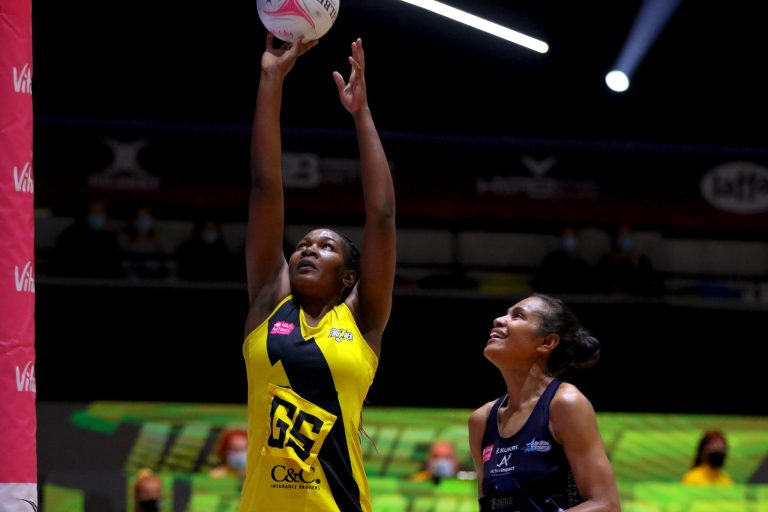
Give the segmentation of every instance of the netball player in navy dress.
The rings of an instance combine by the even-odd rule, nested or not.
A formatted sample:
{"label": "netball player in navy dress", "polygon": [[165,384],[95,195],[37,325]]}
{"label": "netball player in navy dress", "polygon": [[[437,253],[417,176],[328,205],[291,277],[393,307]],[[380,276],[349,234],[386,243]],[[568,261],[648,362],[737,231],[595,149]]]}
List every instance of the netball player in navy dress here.
{"label": "netball player in navy dress", "polygon": [[614,474],[601,438],[592,404],[576,387],[557,378],[565,369],[592,366],[599,356],[599,343],[581,325],[569,308],[561,300],[536,293],[516,304],[494,322],[484,354],[501,372],[507,386],[507,394],[482,406],[471,414],[469,421],[469,443],[477,471],[480,510],[497,512],[620,511],[620,500]]}

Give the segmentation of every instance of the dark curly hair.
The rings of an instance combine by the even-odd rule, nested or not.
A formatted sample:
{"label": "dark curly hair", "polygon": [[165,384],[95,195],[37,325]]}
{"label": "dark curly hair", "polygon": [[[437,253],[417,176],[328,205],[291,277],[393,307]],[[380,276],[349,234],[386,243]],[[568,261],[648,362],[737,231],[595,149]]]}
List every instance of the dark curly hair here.
{"label": "dark curly hair", "polygon": [[532,296],[537,297],[547,305],[547,311],[542,311],[538,334],[543,335],[554,333],[559,335],[560,341],[551,354],[547,362],[548,370],[554,375],[558,375],[570,368],[586,368],[592,366],[598,361],[600,354],[599,341],[584,328],[575,315],[562,300],[543,294],[537,293]]}

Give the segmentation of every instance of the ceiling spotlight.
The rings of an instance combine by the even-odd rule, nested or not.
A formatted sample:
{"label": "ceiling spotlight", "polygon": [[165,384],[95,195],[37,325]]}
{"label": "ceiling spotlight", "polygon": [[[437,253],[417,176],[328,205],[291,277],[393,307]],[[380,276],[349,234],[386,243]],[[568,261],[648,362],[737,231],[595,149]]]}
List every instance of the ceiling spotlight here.
{"label": "ceiling spotlight", "polygon": [[612,90],[616,92],[623,92],[627,90],[629,86],[629,78],[623,71],[613,70],[606,74],[605,81],[608,87]]}

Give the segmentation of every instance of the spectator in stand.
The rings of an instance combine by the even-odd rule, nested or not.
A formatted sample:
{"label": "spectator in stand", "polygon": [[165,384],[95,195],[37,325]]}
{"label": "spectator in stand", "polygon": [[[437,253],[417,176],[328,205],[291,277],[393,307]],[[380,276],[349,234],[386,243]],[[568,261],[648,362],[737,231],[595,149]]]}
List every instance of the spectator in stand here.
{"label": "spectator in stand", "polygon": [[235,258],[228,248],[224,239],[221,224],[211,219],[197,222],[189,239],[183,242],[179,247],[176,253],[177,272],[179,279],[193,281],[228,281],[234,278]]}
{"label": "spectator in stand", "polygon": [[137,209],[131,223],[127,225],[121,234],[119,241],[124,260],[124,266],[128,277],[147,279],[166,278],[172,273],[172,251],[169,245],[157,237],[156,222],[150,207],[142,206]]}
{"label": "spectator in stand", "polygon": [[56,240],[51,260],[51,270],[54,275],[72,277],[105,278],[120,278],[124,277],[118,239],[115,230],[111,228],[107,202],[102,199],[95,199],[89,203],[86,210],[75,218],[74,222],[62,231]]}
{"label": "spectator in stand", "polygon": [[217,448],[217,455],[219,460],[219,464],[210,470],[209,475],[216,478],[220,478],[235,477],[244,478],[247,456],[247,432],[242,429],[231,429],[223,432],[219,440]]}
{"label": "spectator in stand", "polygon": [[558,247],[544,257],[536,273],[533,284],[535,291],[545,293],[572,294],[591,293],[595,292],[594,275],[594,269],[582,256],[579,250],[580,238],[579,230],[573,226],[569,225],[564,227],[561,233]]}
{"label": "spectator in stand", "polygon": [[422,470],[411,476],[410,481],[426,481],[430,480],[437,485],[442,479],[455,477],[459,469],[459,461],[453,443],[445,441],[435,441],[430,448],[427,459]]}
{"label": "spectator in stand", "polygon": [[727,443],[724,434],[718,430],[711,430],[704,433],[699,442],[692,467],[685,474],[682,483],[690,485],[732,486],[733,482],[729,474],[723,469],[727,453]]}
{"label": "spectator in stand", "polygon": [[142,468],[137,472],[137,476],[133,490],[134,512],[157,512],[161,510],[163,495],[163,487],[161,478],[151,470],[146,468]]}
{"label": "spectator in stand", "polygon": [[599,291],[611,295],[650,296],[659,296],[663,291],[657,274],[648,256],[638,250],[635,241],[634,231],[631,226],[624,224],[617,227],[612,239],[612,249],[600,259],[596,267]]}

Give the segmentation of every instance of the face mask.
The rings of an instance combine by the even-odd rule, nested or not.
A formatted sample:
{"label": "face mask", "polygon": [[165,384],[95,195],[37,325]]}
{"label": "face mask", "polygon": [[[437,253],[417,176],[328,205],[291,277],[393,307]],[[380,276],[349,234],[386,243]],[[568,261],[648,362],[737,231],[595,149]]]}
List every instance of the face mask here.
{"label": "face mask", "polygon": [[160,509],[160,501],[157,499],[149,499],[147,500],[141,500],[139,503],[139,507],[142,512],[158,512]]}
{"label": "face mask", "polygon": [[442,478],[445,477],[449,477],[453,476],[453,472],[454,464],[452,458],[442,457],[434,460],[431,465],[431,470],[434,476]]}
{"label": "face mask", "polygon": [[726,454],[722,451],[713,451],[708,454],[706,458],[709,465],[713,467],[718,468],[722,467],[724,464]]}
{"label": "face mask", "polygon": [[102,230],[106,225],[106,216],[99,214],[89,214],[86,219],[87,223],[92,230],[98,231]]}
{"label": "face mask", "polygon": [[618,246],[620,250],[626,252],[631,251],[634,247],[634,243],[631,237],[627,236],[621,236],[618,240]]}
{"label": "face mask", "polygon": [[561,246],[563,250],[570,253],[575,251],[577,247],[577,238],[570,236],[566,236],[561,239]]}
{"label": "face mask", "polygon": [[219,239],[219,234],[215,231],[206,231],[202,232],[201,237],[202,241],[207,244],[211,244],[215,242]]}
{"label": "face mask", "polygon": [[247,458],[247,453],[243,449],[238,451],[234,451],[227,454],[227,465],[239,472],[243,472],[245,470]]}
{"label": "face mask", "polygon": [[137,231],[146,234],[153,228],[154,222],[152,218],[147,216],[143,216],[138,218],[134,221],[134,225]]}

